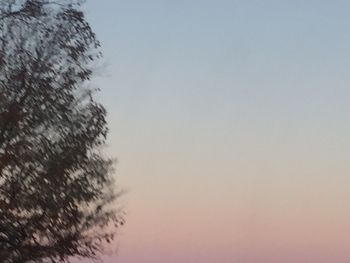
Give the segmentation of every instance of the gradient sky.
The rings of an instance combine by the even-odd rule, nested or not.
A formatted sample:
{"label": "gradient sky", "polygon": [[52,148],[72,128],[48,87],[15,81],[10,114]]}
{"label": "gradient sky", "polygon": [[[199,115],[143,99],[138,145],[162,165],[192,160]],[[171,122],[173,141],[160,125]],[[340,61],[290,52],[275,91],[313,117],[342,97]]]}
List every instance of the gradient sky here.
{"label": "gradient sky", "polygon": [[116,173],[119,185],[128,191],[121,202],[127,213],[127,223],[114,246],[119,252],[104,259],[106,263],[328,263],[350,263],[350,118],[350,1],[294,0],[197,0],[90,0],[85,7],[87,16],[103,45],[104,65],[98,72],[93,84],[101,88],[100,99],[108,108],[110,131],[108,153],[118,158]]}

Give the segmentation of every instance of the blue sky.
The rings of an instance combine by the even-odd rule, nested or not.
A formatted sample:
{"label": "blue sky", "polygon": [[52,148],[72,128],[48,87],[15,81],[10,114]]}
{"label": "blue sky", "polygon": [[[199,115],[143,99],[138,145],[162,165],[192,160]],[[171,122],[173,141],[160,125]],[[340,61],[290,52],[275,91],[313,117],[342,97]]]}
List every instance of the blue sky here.
{"label": "blue sky", "polygon": [[[166,104],[158,114],[171,114],[169,107],[185,107],[185,110],[194,111],[197,105],[199,111],[192,114],[200,114],[209,106],[218,107],[220,112],[226,109],[228,115],[237,107],[244,110],[246,105],[256,115],[255,108],[267,101],[270,107],[261,107],[263,111],[268,110],[298,114],[297,105],[304,116],[305,111],[317,107],[316,111],[327,104],[348,104],[341,99],[349,93],[347,87],[349,81],[347,70],[350,65],[349,55],[347,49],[350,43],[350,36],[347,32],[349,23],[348,12],[349,4],[344,1],[156,1],[106,1],[96,2],[90,1],[87,7],[90,19],[103,45],[105,56],[107,78],[103,79],[108,93],[108,98],[120,103],[110,103],[124,108],[124,103],[130,104],[133,112],[139,110],[137,106],[156,111],[154,103]],[[174,114],[188,114],[180,111]],[[110,91],[117,96],[110,96]]]}

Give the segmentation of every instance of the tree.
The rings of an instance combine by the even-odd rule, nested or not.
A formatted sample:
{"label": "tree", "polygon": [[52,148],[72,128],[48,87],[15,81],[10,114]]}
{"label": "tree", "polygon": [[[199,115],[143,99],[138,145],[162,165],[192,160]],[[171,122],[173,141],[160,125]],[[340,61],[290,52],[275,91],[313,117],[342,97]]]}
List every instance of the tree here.
{"label": "tree", "polygon": [[103,249],[104,244],[113,238],[115,228],[123,224],[123,216],[111,206],[117,195],[113,188],[112,168],[113,161],[103,155],[101,148],[105,143],[107,133],[106,112],[102,105],[93,99],[94,90],[88,86],[94,63],[100,56],[99,43],[80,9],[81,1],[19,0],[0,0],[0,260],[5,263],[66,262],[73,256],[95,258]]}

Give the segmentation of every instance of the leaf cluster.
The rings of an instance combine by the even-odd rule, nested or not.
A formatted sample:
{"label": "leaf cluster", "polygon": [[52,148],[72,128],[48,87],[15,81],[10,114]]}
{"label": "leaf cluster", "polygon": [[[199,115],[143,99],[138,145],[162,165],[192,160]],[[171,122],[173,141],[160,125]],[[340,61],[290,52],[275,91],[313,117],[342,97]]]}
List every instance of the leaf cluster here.
{"label": "leaf cluster", "polygon": [[113,185],[113,161],[105,157],[99,150],[105,143],[107,133],[106,112],[105,108],[93,98],[94,92],[87,84],[93,72],[93,64],[101,55],[99,51],[99,43],[80,9],[80,1],[10,0],[0,0],[0,245],[0,260],[5,263],[53,262],[68,262],[71,256],[95,257],[102,251],[104,242],[109,242],[114,236],[114,228],[124,223],[123,218],[111,206],[116,197]]}

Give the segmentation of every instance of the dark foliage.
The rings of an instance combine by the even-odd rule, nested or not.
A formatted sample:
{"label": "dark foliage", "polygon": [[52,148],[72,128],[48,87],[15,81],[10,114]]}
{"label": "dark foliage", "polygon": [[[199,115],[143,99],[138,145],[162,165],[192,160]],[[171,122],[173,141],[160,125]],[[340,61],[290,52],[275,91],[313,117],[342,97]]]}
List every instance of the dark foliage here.
{"label": "dark foliage", "polygon": [[86,84],[92,73],[92,63],[101,56],[98,50],[99,44],[79,7],[79,1],[22,0],[0,0],[0,261],[6,263],[55,262],[68,262],[70,257],[96,257],[102,249],[104,242],[108,242],[113,238],[114,228],[123,224],[123,220],[110,205],[115,198],[111,173],[112,161],[102,155],[99,149],[104,145],[107,132],[104,108],[92,98],[92,91]]}

